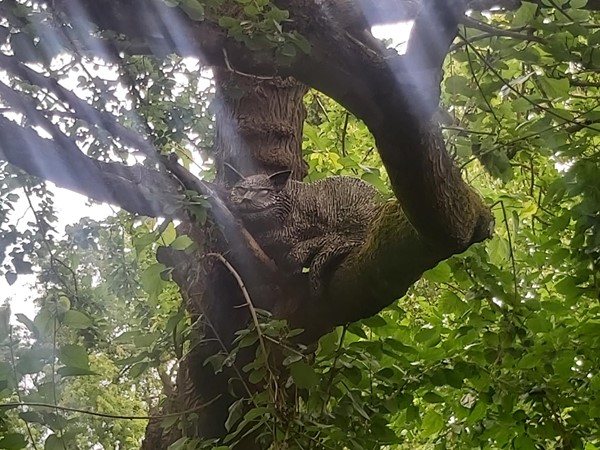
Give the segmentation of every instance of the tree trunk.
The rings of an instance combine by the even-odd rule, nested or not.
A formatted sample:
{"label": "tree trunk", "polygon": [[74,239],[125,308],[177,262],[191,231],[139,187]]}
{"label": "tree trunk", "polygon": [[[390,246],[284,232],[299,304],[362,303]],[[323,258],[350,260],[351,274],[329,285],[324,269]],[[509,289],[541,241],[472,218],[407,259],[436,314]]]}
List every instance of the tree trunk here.
{"label": "tree trunk", "polygon": [[[248,326],[250,315],[241,289],[247,287],[254,307],[273,311],[283,318],[286,307],[297,300],[297,294],[286,300],[285,296],[290,290],[273,283],[263,267],[254,267],[245,270],[238,267],[246,263],[243,255],[230,262],[236,267],[235,274],[224,263],[223,259],[231,248],[231,243],[223,240],[217,230],[218,224],[206,227],[189,220],[179,226],[178,233],[189,235],[198,245],[199,250],[191,254],[183,252],[164,251],[158,255],[160,260],[174,268],[173,278],[180,287],[185,304],[195,324],[192,340],[192,348],[181,364],[177,385],[178,398],[165,404],[162,413],[179,412],[210,403],[198,411],[196,420],[187,420],[182,428],[187,437],[211,438],[224,436],[229,407],[236,398],[249,396],[247,380],[243,379],[241,368],[254,358],[255,347],[237,355],[235,366],[216,374],[211,364],[205,364],[206,359],[216,354],[230,352],[236,331]],[[223,187],[227,181],[223,174],[223,163],[227,162],[246,175],[292,169],[294,178],[301,180],[307,174],[307,165],[302,159],[302,131],[305,114],[303,99],[308,87],[292,79],[271,78],[261,79],[235,74],[223,69],[216,69],[216,136],[214,157],[218,168],[217,181]],[[160,433],[160,422],[150,422],[143,449],[165,449],[181,436],[180,432]],[[259,447],[249,438],[235,447],[246,449]],[[237,270],[245,275],[243,288],[236,279]],[[299,286],[292,291],[309,293]]]}
{"label": "tree trunk", "polygon": [[214,73],[217,89],[217,94],[215,111],[217,124],[215,150],[215,160],[217,164],[217,181],[224,183],[222,166],[225,161],[245,175],[264,173],[272,173],[284,170],[292,170],[294,179],[301,181],[307,174],[307,165],[302,159],[301,149],[303,124],[306,114],[302,99],[309,88],[291,78],[270,77],[263,79],[235,74],[225,69],[215,68]]}

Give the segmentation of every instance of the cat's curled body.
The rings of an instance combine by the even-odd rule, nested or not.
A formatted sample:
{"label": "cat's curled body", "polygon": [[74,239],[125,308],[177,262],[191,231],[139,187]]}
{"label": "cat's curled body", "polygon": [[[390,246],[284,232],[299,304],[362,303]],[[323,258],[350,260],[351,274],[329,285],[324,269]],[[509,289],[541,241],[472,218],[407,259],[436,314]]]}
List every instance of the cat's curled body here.
{"label": "cat's curled body", "polygon": [[382,202],[378,191],[371,185],[357,178],[342,176],[328,177],[312,183],[307,183],[289,180],[290,171],[279,172],[270,176],[261,174],[244,177],[231,167],[226,166],[235,182],[230,192],[230,202],[245,226],[265,251],[281,269],[291,275],[297,275],[307,268],[312,295],[318,297],[323,293],[330,275],[349,253],[363,243],[367,236],[369,226],[377,214]]}

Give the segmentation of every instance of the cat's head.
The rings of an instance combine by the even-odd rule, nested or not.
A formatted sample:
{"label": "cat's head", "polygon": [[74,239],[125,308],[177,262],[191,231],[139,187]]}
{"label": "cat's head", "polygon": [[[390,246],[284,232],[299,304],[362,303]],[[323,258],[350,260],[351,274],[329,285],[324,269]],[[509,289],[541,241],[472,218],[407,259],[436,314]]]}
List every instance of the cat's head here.
{"label": "cat's head", "polygon": [[[284,190],[291,174],[289,170],[275,173],[270,175],[260,174],[245,177],[226,162],[224,166],[227,173],[227,179],[233,183],[230,192],[230,200],[232,204],[238,212],[244,215],[267,215],[274,210],[281,209],[283,201],[286,197]],[[258,217],[248,217],[251,219],[258,219]]]}

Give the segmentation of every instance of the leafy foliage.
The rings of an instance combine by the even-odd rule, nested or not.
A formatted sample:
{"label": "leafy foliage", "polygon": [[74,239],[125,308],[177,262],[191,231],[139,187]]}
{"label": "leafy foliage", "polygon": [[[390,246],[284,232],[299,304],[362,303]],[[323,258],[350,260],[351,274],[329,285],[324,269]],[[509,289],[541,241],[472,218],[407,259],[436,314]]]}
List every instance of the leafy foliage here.
{"label": "leafy foliage", "polygon": [[[518,11],[471,17],[509,33],[481,27],[463,29],[445,69],[442,121],[449,148],[467,179],[483,193],[496,214],[496,236],[428,272],[402,300],[377,316],[334,331],[320,340],[316,354],[293,343],[296,331],[259,310],[258,322],[239,332],[235,350],[207,361],[217,371],[236,365],[236,352],[256,345],[256,360],[238,370],[247,374],[250,383],[268,388],[232,405],[227,427],[231,434],[222,442],[199,443],[183,437],[170,448],[225,448],[250,433],[291,448],[504,449],[595,449],[600,447],[600,216],[599,89],[598,13],[585,10],[585,1],[573,1],[546,7],[524,1]],[[189,322],[167,272],[154,256],[159,245],[185,250],[192,241],[175,235],[173,223],[135,220],[120,212],[98,222],[85,217],[59,234],[52,189],[6,165],[0,173],[0,250],[5,260],[2,272],[8,285],[23,275],[36,271],[39,311],[33,321],[21,314],[8,326],[9,308],[0,311],[0,448],[138,448],[149,414],[167,397],[181,357],[189,350]],[[137,55],[118,61],[91,60],[70,43],[43,39],[49,17],[38,5],[18,4],[2,25],[0,38],[19,59],[34,62],[37,70],[62,81],[76,84],[75,92],[99,110],[107,110],[123,124],[147,135],[158,149],[175,150],[204,176],[210,176],[213,125],[209,108],[213,93],[209,81],[202,81],[197,63],[172,56],[162,61]],[[308,113],[304,136],[304,155],[310,167],[309,181],[334,174],[358,175],[388,194],[387,180],[365,125],[323,95],[312,91],[305,100]],[[6,87],[0,93],[17,122],[37,121],[26,104],[46,115],[93,158],[128,161],[129,147],[107,134],[98,117],[77,116],[47,91],[22,80],[7,66]],[[284,34],[279,24],[287,17],[267,2],[237,2],[242,14],[221,17],[220,24],[246,44],[270,47],[290,57],[304,41]],[[193,19],[204,20],[203,2],[177,2]],[[273,373],[272,358],[284,357],[285,373]],[[27,101],[17,108],[8,96],[17,92]],[[34,211],[26,225],[18,221],[23,208]],[[165,426],[179,427],[177,418],[165,418]]]}

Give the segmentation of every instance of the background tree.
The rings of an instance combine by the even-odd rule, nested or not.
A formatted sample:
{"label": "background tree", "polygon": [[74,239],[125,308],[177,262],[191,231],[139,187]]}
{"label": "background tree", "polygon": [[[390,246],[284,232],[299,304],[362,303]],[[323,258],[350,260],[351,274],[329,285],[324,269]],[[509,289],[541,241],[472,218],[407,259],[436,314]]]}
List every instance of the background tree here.
{"label": "background tree", "polygon": [[[451,3],[425,7],[413,30],[412,48],[405,57],[375,54],[309,2],[232,2],[226,5],[183,0],[175,8],[159,2],[133,1],[55,2],[49,7],[31,3],[2,2],[7,52],[0,56],[7,76],[0,93],[7,107],[0,123],[2,157],[26,172],[138,214],[168,219],[132,219],[123,212],[103,224],[84,220],[60,240],[53,231],[52,199],[45,185],[8,165],[3,173],[4,207],[8,212],[21,192],[35,214],[30,230],[4,226],[2,240],[7,255],[6,281],[39,266],[42,307],[34,323],[20,317],[33,339],[7,329],[0,382],[8,405],[20,401],[82,407],[105,415],[93,418],[55,408],[3,410],[1,447],[18,449],[26,445],[62,448],[93,446],[136,448],[140,433],[116,417],[144,417],[143,401],[154,416],[146,432],[145,448],[193,448],[216,445],[253,447],[255,437],[276,447],[375,448],[385,445],[402,447],[593,448],[597,440],[598,341],[597,228],[595,56],[595,4],[511,4],[487,18],[476,13],[462,19],[462,6]],[[386,204],[359,256],[350,257],[335,273],[328,293],[319,303],[307,301],[306,291],[273,283],[273,267],[220,205],[210,186],[196,182],[182,167],[157,155],[171,151],[205,179],[226,160],[249,172],[292,168],[297,178],[347,173],[364,177],[398,198]],[[475,247],[430,271],[405,300],[377,316],[350,325],[392,303],[429,267],[488,235],[489,216],[475,194],[461,181],[430,118],[438,106],[438,69],[454,34],[457,17],[467,24],[445,70],[443,105],[448,148],[461,167],[495,205],[498,233],[486,247]],[[301,142],[305,85],[273,75],[294,77],[336,99],[342,107],[312,90],[306,97],[306,130]],[[216,94],[202,78],[197,61],[167,55],[173,53],[215,66]],[[371,137],[354,113],[369,127],[390,177],[389,186],[373,151]],[[162,280],[170,273],[182,292],[182,306],[174,285]],[[78,80],[75,92],[56,81]],[[197,438],[225,435],[218,444]],[[320,338],[317,349],[304,347]],[[250,300],[252,307],[233,308]]]}

